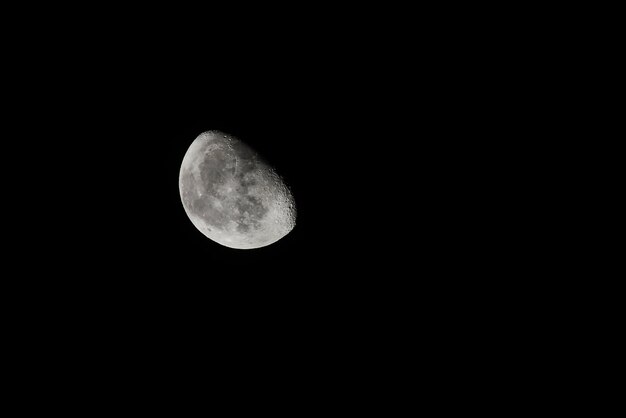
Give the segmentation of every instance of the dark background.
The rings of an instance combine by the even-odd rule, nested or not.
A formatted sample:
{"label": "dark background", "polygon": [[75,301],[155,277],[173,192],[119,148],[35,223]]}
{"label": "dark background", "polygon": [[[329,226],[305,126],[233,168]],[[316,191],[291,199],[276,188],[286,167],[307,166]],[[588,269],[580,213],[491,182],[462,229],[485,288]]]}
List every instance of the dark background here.
{"label": "dark background", "polygon": [[[303,375],[366,378],[391,369],[412,367],[418,349],[425,367],[471,366],[472,341],[486,341],[485,324],[507,344],[501,332],[514,326],[517,318],[500,315],[528,284],[515,281],[524,273],[525,259],[538,255],[532,247],[510,246],[509,238],[523,228],[527,218],[509,215],[527,202],[506,192],[517,187],[519,179],[510,174],[520,152],[530,146],[524,121],[537,117],[535,108],[512,108],[508,99],[532,88],[527,78],[512,74],[522,64],[505,52],[516,49],[516,38],[498,37],[499,28],[486,29],[463,18],[463,10],[441,14],[358,11],[299,12],[288,19],[265,9],[273,19],[233,15],[149,13],[129,10],[108,15],[101,11],[67,25],[54,24],[42,13],[39,31],[15,30],[8,37],[12,55],[7,82],[11,106],[6,118],[16,125],[16,148],[3,156],[13,168],[6,189],[15,196],[15,259],[19,267],[5,295],[16,308],[10,312],[25,337],[24,349],[37,355],[45,344],[49,358],[83,358],[89,364],[150,377],[185,376],[185,370],[218,367],[258,371],[260,377],[279,371],[286,382]],[[238,136],[270,161],[292,189],[298,210],[296,229],[275,244],[256,250],[231,250],[207,239],[189,222],[179,198],[178,173],[186,149],[201,132],[216,129]],[[43,359],[41,368],[56,363]]]}
{"label": "dark background", "polygon": [[[461,121],[450,117],[452,109],[447,97],[454,93],[436,51],[427,46],[413,49],[400,32],[394,38],[367,31],[356,39],[338,22],[323,29],[293,23],[277,31],[269,28],[257,37],[253,29],[238,37],[214,37],[229,25],[193,29],[193,22],[167,29],[158,25],[133,32],[131,21],[114,36],[102,26],[53,37],[37,39],[35,53],[24,69],[22,104],[27,116],[22,123],[33,131],[37,174],[27,173],[38,185],[38,192],[47,203],[49,233],[43,239],[52,263],[74,275],[93,274],[88,265],[117,280],[131,292],[143,292],[147,283],[160,284],[158,292],[191,293],[195,297],[221,289],[238,298],[237,281],[257,299],[259,290],[282,300],[292,300],[280,288],[301,285],[302,297],[313,294],[302,284],[310,280],[314,289],[324,294],[347,291],[358,281],[367,283],[375,276],[397,272],[408,276],[393,259],[433,246],[431,231],[442,227],[439,198],[447,193],[439,185],[448,180],[454,149],[451,133]],[[180,163],[189,144],[203,131],[217,128],[240,137],[273,163],[292,188],[298,207],[297,229],[274,245],[254,251],[238,251],[221,247],[202,236],[187,219],[180,202],[177,182]],[[59,250],[74,260],[57,257]]]}

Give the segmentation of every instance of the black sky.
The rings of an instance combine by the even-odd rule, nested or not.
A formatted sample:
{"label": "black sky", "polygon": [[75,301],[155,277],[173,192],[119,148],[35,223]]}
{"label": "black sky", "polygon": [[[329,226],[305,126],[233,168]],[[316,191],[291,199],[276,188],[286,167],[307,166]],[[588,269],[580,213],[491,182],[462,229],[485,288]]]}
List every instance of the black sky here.
{"label": "black sky", "polygon": [[[466,212],[457,210],[463,199],[454,189],[463,183],[461,167],[466,167],[467,140],[458,133],[472,128],[472,118],[464,111],[472,85],[462,84],[454,73],[462,58],[447,59],[437,42],[412,41],[408,26],[387,27],[384,34],[357,24],[350,31],[337,20],[322,28],[309,21],[301,27],[294,22],[281,30],[268,30],[257,36],[250,30],[237,37],[219,37],[225,26],[210,30],[183,24],[176,37],[154,22],[136,33],[128,22],[117,36],[108,36],[103,26],[96,25],[83,38],[71,33],[36,42],[39,60],[46,63],[45,71],[33,65],[25,65],[25,92],[19,105],[37,117],[24,120],[24,128],[36,132],[33,143],[45,177],[55,184],[41,192],[53,203],[51,231],[38,246],[62,251],[63,257],[50,256],[51,262],[71,277],[104,273],[136,296],[150,288],[164,298],[170,292],[195,298],[222,288],[234,299],[242,286],[271,299],[294,299],[281,289],[297,288],[299,296],[314,299],[322,295],[354,291],[372,286],[395,292],[387,280],[397,280],[400,287],[414,274],[431,273],[435,264],[457,240],[447,239]],[[274,245],[254,251],[238,251],[224,248],[203,237],[189,222],[180,203],[177,182],[181,160],[189,144],[204,130],[218,129],[240,137],[268,159],[291,185],[299,209],[296,230]],[[408,259],[417,261],[408,270],[404,267]]]}
{"label": "black sky", "polygon": [[[341,363],[355,376],[367,374],[365,350],[369,347],[396,353],[411,349],[411,339],[419,338],[431,353],[451,351],[455,343],[437,345],[452,328],[461,340],[473,327],[465,314],[488,317],[495,311],[481,308],[502,282],[490,278],[506,272],[516,274],[519,264],[505,262],[516,253],[504,244],[512,226],[505,212],[518,202],[499,197],[512,184],[493,174],[494,164],[505,171],[514,153],[498,139],[504,135],[518,141],[522,134],[503,98],[509,89],[489,61],[501,47],[482,53],[482,42],[469,40],[461,25],[454,31],[425,15],[362,16],[349,13],[300,14],[292,19],[257,20],[254,27],[237,18],[206,26],[194,18],[156,17],[128,11],[109,19],[96,19],[20,38],[23,46],[14,47],[20,59],[12,60],[10,119],[16,124],[16,151],[6,152],[4,159],[20,161],[8,184],[16,202],[17,253],[27,255],[9,293],[21,310],[16,315],[36,328],[39,341],[83,341],[82,355],[123,346],[133,353],[133,361],[121,354],[119,365],[134,361],[150,373],[159,374],[151,365],[164,355],[169,368],[173,358],[189,369],[201,358],[236,358],[237,366],[268,368],[274,362],[305,363],[302,370],[333,374]],[[178,176],[182,158],[193,140],[205,130],[221,130],[239,137],[267,158],[292,188],[298,211],[296,229],[275,244],[254,251],[225,248],[203,236],[190,222],[179,199]],[[514,297],[505,292],[498,300],[503,306]],[[102,367],[117,367],[110,358]],[[396,354],[384,357],[391,365]]]}

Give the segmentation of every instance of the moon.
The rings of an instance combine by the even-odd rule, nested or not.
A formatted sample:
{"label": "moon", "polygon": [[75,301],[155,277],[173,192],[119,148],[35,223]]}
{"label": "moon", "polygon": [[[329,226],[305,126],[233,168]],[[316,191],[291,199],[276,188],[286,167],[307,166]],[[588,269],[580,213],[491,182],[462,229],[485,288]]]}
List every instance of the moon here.
{"label": "moon", "polygon": [[218,131],[208,131],[199,135],[189,147],[183,159],[179,177],[179,186],[182,203],[186,213],[195,227],[207,237],[223,246],[239,249],[250,249],[263,247],[272,244],[286,235],[295,227],[296,207],[292,194],[282,178],[252,149],[234,136]]}

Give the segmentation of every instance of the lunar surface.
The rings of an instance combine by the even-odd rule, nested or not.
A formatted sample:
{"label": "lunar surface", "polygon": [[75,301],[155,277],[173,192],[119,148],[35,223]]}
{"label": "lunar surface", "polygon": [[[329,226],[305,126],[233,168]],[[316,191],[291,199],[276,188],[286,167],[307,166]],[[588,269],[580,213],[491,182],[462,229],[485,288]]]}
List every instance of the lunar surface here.
{"label": "lunar surface", "polygon": [[179,186],[182,203],[188,216],[197,229],[213,241],[231,248],[244,249],[258,248],[272,244],[288,234],[295,227],[296,211],[295,204],[291,193],[280,176],[253,150],[235,137],[219,131],[207,131],[198,136],[190,146],[183,159],[179,177]]}

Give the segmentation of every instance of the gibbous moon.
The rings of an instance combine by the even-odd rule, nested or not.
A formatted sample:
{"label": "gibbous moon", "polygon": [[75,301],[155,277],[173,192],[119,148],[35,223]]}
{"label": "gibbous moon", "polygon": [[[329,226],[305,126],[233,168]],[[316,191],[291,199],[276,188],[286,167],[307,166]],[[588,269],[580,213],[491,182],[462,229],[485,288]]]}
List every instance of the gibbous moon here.
{"label": "gibbous moon", "polygon": [[235,137],[219,131],[208,131],[199,135],[190,146],[183,159],[179,177],[179,186],[182,203],[188,216],[197,229],[213,241],[230,248],[247,249],[263,247],[274,243],[289,233],[295,227],[296,209],[292,194],[279,175],[252,149]]}

